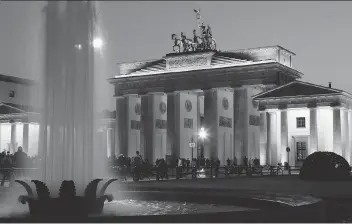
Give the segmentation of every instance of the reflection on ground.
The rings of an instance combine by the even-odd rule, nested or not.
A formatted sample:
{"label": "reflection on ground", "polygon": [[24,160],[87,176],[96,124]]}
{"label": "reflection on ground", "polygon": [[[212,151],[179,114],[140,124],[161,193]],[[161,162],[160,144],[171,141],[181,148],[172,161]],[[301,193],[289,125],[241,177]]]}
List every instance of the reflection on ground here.
{"label": "reflection on ground", "polygon": [[[160,201],[152,201],[130,200],[115,200],[105,204],[102,216],[131,216],[154,215],[171,215],[196,213],[223,212],[239,211],[243,211],[254,210],[244,207],[225,205],[201,204],[182,202]],[[18,202],[7,204],[2,203],[0,205],[0,217],[23,217],[29,215],[28,205],[23,205]]]}
{"label": "reflection on ground", "polygon": [[244,207],[225,205],[202,204],[183,202],[159,201],[151,201],[129,200],[115,200],[105,204],[104,209],[104,215],[130,216],[149,215],[171,215],[184,214],[195,213],[224,212],[239,211],[243,211],[254,210]]}

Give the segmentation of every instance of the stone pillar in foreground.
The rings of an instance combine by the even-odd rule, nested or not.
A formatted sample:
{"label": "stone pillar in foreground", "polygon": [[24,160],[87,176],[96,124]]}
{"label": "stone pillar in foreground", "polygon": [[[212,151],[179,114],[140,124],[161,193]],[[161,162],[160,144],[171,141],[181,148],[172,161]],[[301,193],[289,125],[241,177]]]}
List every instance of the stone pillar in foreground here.
{"label": "stone pillar in foreground", "polygon": [[350,165],[352,161],[351,157],[352,155],[351,149],[352,145],[352,110],[350,109],[348,109],[348,131],[349,129],[348,136],[348,145],[346,153],[347,162],[348,161]]}
{"label": "stone pillar in foreground", "polygon": [[136,155],[136,151],[140,151],[140,138],[141,116],[141,97],[136,94],[130,94],[132,95],[127,95],[123,97],[117,97],[116,102],[116,130],[115,139],[117,142],[117,154],[122,154],[128,157],[132,157]]}
{"label": "stone pillar in foreground", "polygon": [[277,165],[278,157],[277,153],[278,149],[277,140],[277,112],[275,111],[268,111],[267,116],[267,145],[268,153],[267,155],[268,159],[268,164],[273,165]]}
{"label": "stone pillar in foreground", "polygon": [[342,156],[342,140],[341,131],[342,133],[341,124],[341,111],[340,107],[333,107],[333,151],[337,154],[341,156]]}
{"label": "stone pillar in foreground", "polygon": [[288,114],[287,109],[282,109],[281,112],[281,146],[279,150],[280,150],[281,158],[282,158],[281,161],[277,161],[280,162],[288,162],[289,158],[286,148],[289,147],[288,138]]}
{"label": "stone pillar in foreground", "polygon": [[260,159],[260,165],[264,165],[268,164],[267,155],[267,119],[267,115],[265,111],[262,111],[260,114]]}
{"label": "stone pillar in foreground", "polygon": [[348,110],[345,108],[341,108],[341,137],[342,151],[342,155],[348,162],[348,157],[349,141],[349,136],[348,119]]}
{"label": "stone pillar in foreground", "polygon": [[317,118],[317,108],[315,107],[311,107],[310,109],[309,107],[310,113],[310,145],[308,149],[308,155],[309,155],[317,151],[319,151],[318,146],[318,135]]}
{"label": "stone pillar in foreground", "polygon": [[[197,143],[198,137],[197,129],[198,125],[198,121],[197,94],[192,91],[178,91],[172,93],[168,95],[168,100],[170,107],[167,112],[168,122],[171,125],[168,125],[168,132],[169,138],[173,138],[171,147],[171,154],[177,157],[188,159],[192,159],[192,149],[189,147],[189,143],[192,142]],[[197,144],[193,150],[193,158],[197,158]]]}
{"label": "stone pillar in foreground", "polygon": [[167,95],[164,93],[154,92],[156,93],[150,93],[142,97],[142,102],[143,108],[147,108],[143,112],[143,124],[144,128],[145,156],[150,162],[155,162],[157,159],[166,158],[167,150]]}
{"label": "stone pillar in foreground", "polygon": [[225,165],[227,159],[233,159],[235,154],[233,144],[234,128],[233,117],[234,113],[233,108],[233,95],[234,97],[233,89],[229,88],[218,88],[204,91],[205,99],[204,103],[205,117],[205,128],[207,128],[209,135],[205,145],[205,157],[210,158],[219,158],[221,164]]}
{"label": "stone pillar in foreground", "polygon": [[29,123],[27,122],[25,123],[23,123],[23,146],[22,144],[23,150],[24,152],[28,153],[29,141]]}
{"label": "stone pillar in foreground", "polygon": [[11,147],[10,151],[13,153],[17,151],[17,145],[16,130],[16,124],[15,122],[11,122]]}
{"label": "stone pillar in foreground", "polygon": [[109,124],[109,136],[110,152],[110,156],[119,156],[115,154],[115,125],[113,124]]}

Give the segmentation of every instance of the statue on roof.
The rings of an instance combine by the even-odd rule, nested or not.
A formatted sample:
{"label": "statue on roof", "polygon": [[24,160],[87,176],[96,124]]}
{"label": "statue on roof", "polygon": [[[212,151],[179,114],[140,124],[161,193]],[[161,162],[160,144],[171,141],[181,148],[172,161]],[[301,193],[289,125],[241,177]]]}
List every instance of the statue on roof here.
{"label": "statue on roof", "polygon": [[[197,32],[195,28],[193,31],[193,40],[187,38],[184,32],[181,32],[181,39],[178,39],[176,34],[172,34],[172,40],[174,40],[173,52],[181,52],[201,51],[208,50],[216,50],[216,42],[212,36],[211,28],[210,25],[205,25],[202,20],[200,12],[200,9],[196,10],[195,8],[194,11],[196,15],[196,16],[198,28],[200,32],[200,36],[197,35]],[[176,46],[176,51],[175,49]]]}
{"label": "statue on roof", "polygon": [[[171,38],[174,42],[173,51],[177,53],[181,52],[182,42],[178,37],[177,34],[173,34],[172,33]],[[176,51],[175,49],[176,46]]]}
{"label": "statue on roof", "polygon": [[183,52],[188,52],[192,51],[194,46],[193,46],[194,44],[191,39],[187,39],[186,34],[183,32],[181,32],[181,39],[183,47]]}

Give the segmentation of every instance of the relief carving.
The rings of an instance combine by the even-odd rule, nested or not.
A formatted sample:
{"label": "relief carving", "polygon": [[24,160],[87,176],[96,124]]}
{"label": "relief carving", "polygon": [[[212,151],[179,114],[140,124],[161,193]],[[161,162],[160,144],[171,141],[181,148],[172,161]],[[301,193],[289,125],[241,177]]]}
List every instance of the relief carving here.
{"label": "relief carving", "polygon": [[186,100],[185,103],[185,107],[187,112],[191,112],[192,108],[192,104],[190,100]]}
{"label": "relief carving", "polygon": [[188,128],[193,129],[193,119],[185,118],[184,119],[184,128]]}
{"label": "relief carving", "polygon": [[155,124],[155,128],[158,129],[167,129],[167,121],[165,120],[156,119]]}
{"label": "relief carving", "polygon": [[170,70],[171,69],[175,68],[188,67],[195,67],[206,66],[208,63],[208,58],[206,57],[180,57],[182,58],[177,58],[173,59],[168,62]]}
{"label": "relief carving", "polygon": [[140,121],[132,120],[130,122],[130,128],[133,130],[140,130],[141,126],[141,125]]}
{"label": "relief carving", "polygon": [[225,117],[221,116],[219,118],[219,126],[221,127],[232,128],[232,119],[230,118]]}

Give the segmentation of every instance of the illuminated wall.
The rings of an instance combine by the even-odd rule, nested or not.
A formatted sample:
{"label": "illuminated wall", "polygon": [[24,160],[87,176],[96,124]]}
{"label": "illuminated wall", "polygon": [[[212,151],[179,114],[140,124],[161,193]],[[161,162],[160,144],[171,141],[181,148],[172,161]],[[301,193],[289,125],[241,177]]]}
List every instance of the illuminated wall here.
{"label": "illuminated wall", "polygon": [[[307,108],[293,108],[287,110],[288,128],[288,144],[291,150],[290,149],[289,164],[293,166],[296,162],[296,150],[295,141],[303,140],[307,139],[307,150],[309,149],[310,143],[309,145],[310,125],[310,110]],[[297,128],[296,119],[298,117],[305,117],[305,128]],[[282,162],[286,162],[287,160],[287,154],[286,149],[282,149]]]}
{"label": "illuminated wall", "polygon": [[331,107],[318,107],[317,110],[317,114],[318,140],[318,147],[317,147],[319,151],[329,151],[333,152],[333,112]]}
{"label": "illuminated wall", "polygon": [[27,155],[32,157],[33,156],[38,155],[39,147],[39,124],[31,123],[29,125],[29,131],[28,147],[28,151]]}
{"label": "illuminated wall", "polygon": [[10,151],[11,135],[11,124],[9,123],[1,123],[0,128],[1,126],[1,151],[6,150],[6,151]]}
{"label": "illuminated wall", "polygon": [[17,147],[22,146],[23,146],[23,124],[21,123],[17,123],[16,126],[16,148],[13,150],[17,151]]}

